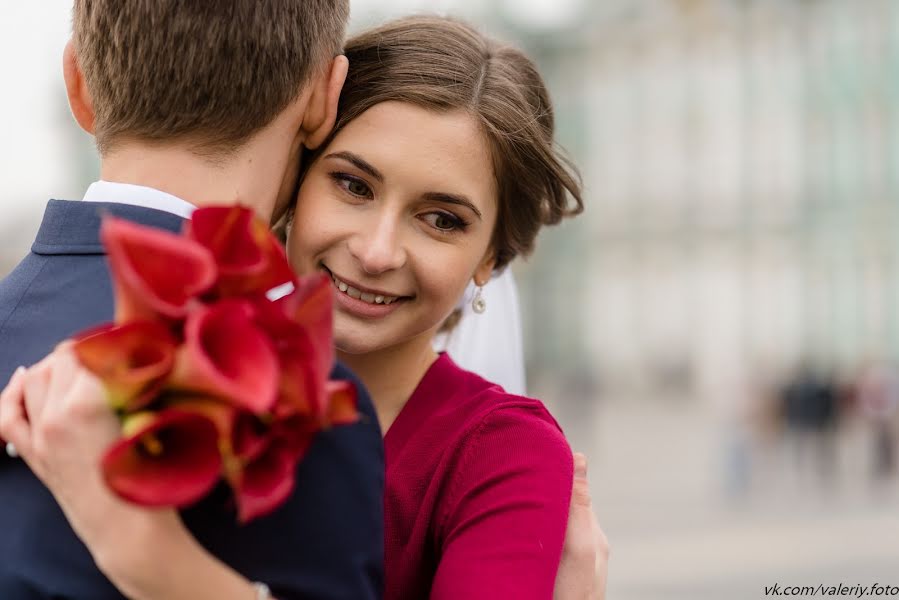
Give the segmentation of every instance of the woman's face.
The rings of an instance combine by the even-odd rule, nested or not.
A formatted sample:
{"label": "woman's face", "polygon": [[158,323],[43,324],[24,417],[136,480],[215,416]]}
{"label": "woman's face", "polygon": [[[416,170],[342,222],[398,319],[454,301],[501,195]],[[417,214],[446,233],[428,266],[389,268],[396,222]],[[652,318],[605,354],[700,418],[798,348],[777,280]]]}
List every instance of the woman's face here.
{"label": "woman's face", "polygon": [[473,117],[461,111],[439,113],[401,102],[384,102],[371,108],[345,126],[310,167],[300,189],[287,249],[295,270],[304,274],[320,268],[330,274],[336,290],[335,343],[342,352],[360,354],[390,348],[415,340],[428,343],[444,319],[451,313],[472,277],[484,283],[492,270],[493,256],[490,244],[497,216],[497,192],[488,147]]}

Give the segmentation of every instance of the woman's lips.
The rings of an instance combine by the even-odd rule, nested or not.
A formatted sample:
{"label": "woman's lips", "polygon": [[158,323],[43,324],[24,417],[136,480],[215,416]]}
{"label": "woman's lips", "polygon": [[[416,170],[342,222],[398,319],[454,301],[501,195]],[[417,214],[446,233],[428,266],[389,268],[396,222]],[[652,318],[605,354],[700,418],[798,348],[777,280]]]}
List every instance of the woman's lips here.
{"label": "woman's lips", "polygon": [[410,298],[390,295],[383,292],[357,288],[353,285],[343,281],[323,265],[321,266],[331,276],[332,284],[335,288],[338,305],[351,313],[368,318],[375,318],[385,316],[391,313],[397,308],[398,304]]}
{"label": "woman's lips", "polygon": [[353,298],[362,300],[369,303],[382,304],[390,304],[398,299],[399,296],[392,295],[379,291],[370,291],[352,284],[343,281],[331,273],[332,280],[334,284],[339,290]]}
{"label": "woman's lips", "polygon": [[338,307],[345,311],[355,315],[367,318],[379,318],[387,316],[399,308],[406,300],[402,298],[397,299],[388,304],[368,302],[359,298],[355,298],[351,296],[345,291],[341,291],[339,287],[334,283],[332,278],[332,284],[335,290],[335,300]]}

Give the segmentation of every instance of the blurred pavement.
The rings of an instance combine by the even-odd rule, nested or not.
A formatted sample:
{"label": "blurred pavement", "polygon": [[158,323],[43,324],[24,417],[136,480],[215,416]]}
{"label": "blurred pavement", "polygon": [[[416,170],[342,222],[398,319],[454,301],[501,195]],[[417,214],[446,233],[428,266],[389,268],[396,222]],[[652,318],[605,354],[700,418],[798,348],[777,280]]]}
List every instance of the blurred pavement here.
{"label": "blurred pavement", "polygon": [[744,489],[736,491],[724,483],[733,481],[728,458],[734,436],[725,436],[721,423],[709,417],[709,409],[686,402],[664,406],[622,402],[607,404],[587,418],[575,419],[554,407],[575,448],[587,453],[594,504],[611,546],[608,600],[733,600],[764,598],[764,585],[875,584],[899,585],[899,482],[896,477],[878,486],[868,480],[866,429],[859,423],[847,426],[839,438],[837,471],[831,481],[799,472],[790,462],[788,448],[781,444],[765,447],[742,460],[749,473]]}

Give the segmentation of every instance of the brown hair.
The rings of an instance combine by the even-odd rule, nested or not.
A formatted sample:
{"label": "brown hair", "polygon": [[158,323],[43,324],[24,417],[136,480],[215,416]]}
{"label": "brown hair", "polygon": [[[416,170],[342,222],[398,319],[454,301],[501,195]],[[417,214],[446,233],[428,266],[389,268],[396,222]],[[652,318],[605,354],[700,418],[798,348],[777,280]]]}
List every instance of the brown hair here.
{"label": "brown hair", "polygon": [[[470,26],[452,19],[427,16],[416,16],[396,20],[358,35],[349,40],[345,49],[350,64],[348,76],[340,98],[337,123],[330,137],[319,149],[324,148],[345,125],[376,104],[388,101],[406,102],[437,111],[466,110],[477,119],[490,146],[499,195],[498,217],[493,239],[497,269],[501,269],[519,254],[527,255],[533,248],[541,225],[556,224],[564,217],[575,215],[583,211],[580,180],[575,168],[554,143],[554,115],[548,92],[533,62],[519,50],[486,38]],[[308,168],[314,153],[304,163]]]}
{"label": "brown hair", "polygon": [[75,0],[73,11],[73,37],[77,59],[94,103],[96,141],[101,152],[106,152],[122,137],[133,137],[146,140],[187,139],[199,150],[214,155],[231,151],[268,124],[298,96],[309,77],[340,51],[349,10],[347,0],[112,0]]}

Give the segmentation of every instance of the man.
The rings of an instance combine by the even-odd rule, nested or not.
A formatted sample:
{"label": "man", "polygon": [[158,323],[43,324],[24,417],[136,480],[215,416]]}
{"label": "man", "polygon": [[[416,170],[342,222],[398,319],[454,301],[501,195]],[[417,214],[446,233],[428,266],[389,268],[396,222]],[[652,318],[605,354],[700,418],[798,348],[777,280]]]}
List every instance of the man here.
{"label": "man", "polygon": [[[101,180],[90,187],[82,201],[50,201],[31,252],[0,285],[0,381],[5,382],[17,366],[33,364],[75,331],[113,318],[112,291],[103,249],[98,240],[101,213],[111,214],[154,227],[176,231],[195,206],[238,203],[252,207],[259,216],[274,223],[292,199],[297,182],[301,149],[320,145],[332,127],[347,63],[339,54],[348,13],[346,0],[239,0],[163,2],[132,0],[75,0],[73,36],[64,54],[64,74],[71,111],[81,127],[95,136],[101,157]],[[320,434],[298,469],[296,493],[275,513],[241,528],[219,494],[182,513],[181,518],[202,546],[234,570],[252,581],[265,581],[279,598],[379,598],[382,582],[382,526],[383,458],[380,432],[369,398],[360,387],[361,423]],[[2,456],[0,470],[0,599],[9,600],[40,598],[104,599],[123,597],[98,568],[53,497],[22,461]],[[339,364],[331,377],[352,378]]]}

